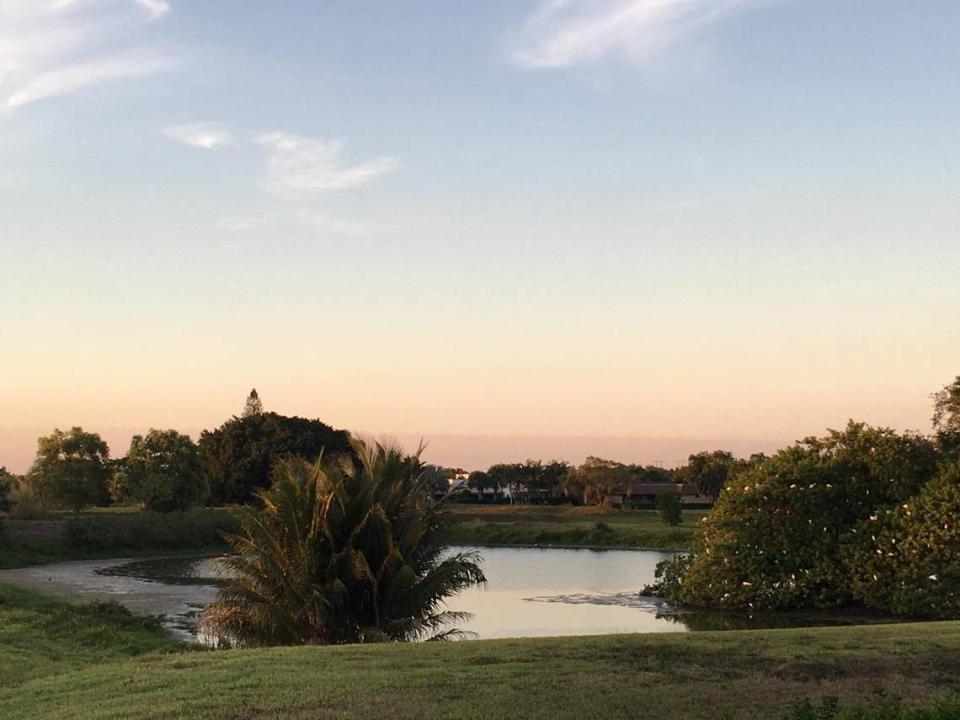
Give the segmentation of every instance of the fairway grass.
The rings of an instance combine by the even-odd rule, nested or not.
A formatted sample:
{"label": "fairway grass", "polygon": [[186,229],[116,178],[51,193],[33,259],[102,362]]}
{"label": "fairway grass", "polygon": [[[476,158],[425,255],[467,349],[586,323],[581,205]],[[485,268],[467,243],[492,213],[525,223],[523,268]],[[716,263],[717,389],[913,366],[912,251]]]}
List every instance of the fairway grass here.
{"label": "fairway grass", "polygon": [[406,645],[283,648],[234,651],[171,651],[172,642],[127,616],[101,613],[99,629],[85,635],[80,622],[46,620],[67,613],[62,603],[0,586],[0,662],[0,707],[5,720],[48,718],[77,719],[204,718],[230,720],[262,718],[340,718],[405,720],[443,718],[719,718],[729,712],[740,718],[777,716],[798,699],[835,696],[846,702],[872,704],[897,695],[909,703],[922,703],[960,686],[960,622],[781,630],[476,641]]}
{"label": "fairway grass", "polygon": [[652,510],[609,510],[596,507],[499,505],[491,506],[454,504],[449,507],[456,523],[450,530],[450,542],[463,545],[616,548],[637,548],[667,550],[688,550],[698,521],[708,512],[704,510],[684,510],[681,524],[673,527],[665,524],[658,513]]}

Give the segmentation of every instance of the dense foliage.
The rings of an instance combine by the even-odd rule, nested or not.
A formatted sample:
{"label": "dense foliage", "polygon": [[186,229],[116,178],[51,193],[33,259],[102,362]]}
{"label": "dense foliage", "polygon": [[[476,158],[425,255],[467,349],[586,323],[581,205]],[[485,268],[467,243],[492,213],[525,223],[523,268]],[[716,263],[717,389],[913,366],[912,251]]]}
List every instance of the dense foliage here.
{"label": "dense foliage", "polygon": [[678,526],[682,521],[682,498],[680,494],[675,492],[669,492],[658,495],[656,499],[656,508],[663,522],[671,526]]}
{"label": "dense foliage", "polygon": [[132,439],[124,470],[130,496],[148,510],[160,512],[182,511],[194,505],[204,503],[209,495],[209,487],[201,465],[197,447],[188,436],[173,430],[152,430],[145,436],[136,435]]}
{"label": "dense foliage", "polygon": [[864,529],[864,542],[851,565],[854,597],[868,607],[919,617],[960,618],[960,467],[953,465],[947,467],[918,494],[903,503],[876,513]]}
{"label": "dense foliage", "polygon": [[[740,476],[722,492],[712,513],[703,521],[694,542],[695,558],[677,571],[664,570],[668,595],[676,601],[700,606],[769,609],[839,606],[856,602],[887,611],[938,616],[956,614],[956,607],[940,597],[960,569],[960,554],[955,552],[956,530],[948,517],[960,513],[960,501],[955,472],[945,472],[934,482],[942,456],[932,439],[851,422],[844,431],[832,431],[824,438],[809,438],[785,449]],[[916,562],[922,552],[928,560]]]}
{"label": "dense foliage", "polygon": [[287,460],[272,488],[259,494],[263,508],[244,511],[242,533],[228,538],[235,554],[223,560],[232,576],[206,614],[201,628],[213,637],[243,645],[333,644],[448,637],[457,632],[448,627],[462,616],[443,610],[443,600],[465,587],[486,581],[473,553],[449,554],[442,538],[445,522],[442,503],[434,500],[418,457],[405,457],[399,449],[354,440],[352,453],[310,465],[301,460]]}
{"label": "dense foliage", "polygon": [[349,451],[349,437],[346,432],[335,430],[321,421],[280,415],[272,412],[256,412],[232,418],[215,431],[203,431],[198,444],[202,466],[210,487],[212,503],[216,504],[248,502],[259,491],[269,487],[272,470],[277,461],[291,457],[317,457],[324,451],[328,454]]}
{"label": "dense foliage", "polygon": [[64,541],[73,553],[164,551],[169,550],[206,550],[225,547],[223,532],[236,532],[239,528],[239,523],[234,511],[222,509],[194,508],[184,512],[160,513],[146,511],[142,512],[102,513],[83,515],[69,519],[64,529]]}
{"label": "dense foliage", "polygon": [[77,511],[91,505],[107,504],[108,500],[107,481],[109,474],[109,448],[98,434],[85,432],[78,426],[66,433],[58,429],[48,436],[39,438],[36,458],[27,476],[30,487],[47,502]]}
{"label": "dense foliage", "polygon": [[729,451],[717,450],[698,452],[689,456],[687,465],[677,468],[675,475],[677,481],[696,485],[700,494],[711,498],[715,501],[726,484],[739,475],[763,462],[767,458],[759,452],[746,459],[738,459]]}
{"label": "dense foliage", "polygon": [[10,497],[15,485],[15,479],[13,475],[7,471],[6,467],[0,466],[0,512],[8,512],[12,506],[12,502]]}
{"label": "dense foliage", "polygon": [[472,474],[468,484],[474,488],[491,488],[495,495],[507,495],[514,501],[528,502],[546,500],[559,497],[563,490],[563,485],[570,467],[566,462],[555,460],[544,462],[540,460],[528,460],[523,463],[501,463],[490,466],[486,472]]}
{"label": "dense foliage", "polygon": [[566,483],[567,492],[580,496],[585,504],[605,505],[611,495],[622,495],[634,478],[631,467],[619,462],[591,456],[569,474]]}

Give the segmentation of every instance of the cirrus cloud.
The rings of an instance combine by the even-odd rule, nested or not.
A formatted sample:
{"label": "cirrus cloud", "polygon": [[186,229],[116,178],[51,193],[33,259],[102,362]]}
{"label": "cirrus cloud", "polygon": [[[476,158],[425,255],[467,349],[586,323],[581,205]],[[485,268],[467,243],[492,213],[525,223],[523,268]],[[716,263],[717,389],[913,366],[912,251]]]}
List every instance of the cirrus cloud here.
{"label": "cirrus cloud", "polygon": [[147,46],[144,34],[146,28],[168,12],[171,6],[165,0],[3,0],[0,4],[0,107],[10,111],[36,101],[70,93],[85,87],[116,79],[144,76],[165,70],[176,64],[171,55]]}
{"label": "cirrus cloud", "polygon": [[393,158],[381,157],[359,164],[349,165],[344,162],[342,155],[342,144],[337,141],[315,139],[282,132],[259,134],[254,140],[267,150],[267,175],[263,183],[264,190],[275,195],[294,198],[364,185],[392,171],[398,165]]}
{"label": "cirrus cloud", "polygon": [[634,62],[641,62],[679,39],[737,11],[764,4],[770,0],[545,0],[528,20],[510,57],[515,64],[530,68],[563,68],[612,56]]}

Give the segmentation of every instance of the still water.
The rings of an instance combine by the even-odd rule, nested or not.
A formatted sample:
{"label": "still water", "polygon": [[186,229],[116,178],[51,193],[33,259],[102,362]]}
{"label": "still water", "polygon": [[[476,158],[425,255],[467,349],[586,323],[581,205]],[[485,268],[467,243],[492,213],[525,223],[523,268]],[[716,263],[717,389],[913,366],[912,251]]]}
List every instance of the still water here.
{"label": "still water", "polygon": [[[679,612],[661,600],[638,596],[639,588],[653,581],[656,564],[671,554],[651,551],[502,548],[456,548],[481,552],[487,587],[469,589],[448,602],[449,609],[473,614],[460,628],[482,638],[604,634],[632,632],[644,633],[687,630],[849,624],[884,621],[889,618],[849,613],[785,613],[754,615]],[[196,640],[195,625],[205,606],[215,598],[217,582],[223,576],[215,558],[159,558],[146,560],[75,561],[0,572],[0,581],[20,584],[79,600],[114,600],[141,614],[162,615],[166,626],[183,639]]]}

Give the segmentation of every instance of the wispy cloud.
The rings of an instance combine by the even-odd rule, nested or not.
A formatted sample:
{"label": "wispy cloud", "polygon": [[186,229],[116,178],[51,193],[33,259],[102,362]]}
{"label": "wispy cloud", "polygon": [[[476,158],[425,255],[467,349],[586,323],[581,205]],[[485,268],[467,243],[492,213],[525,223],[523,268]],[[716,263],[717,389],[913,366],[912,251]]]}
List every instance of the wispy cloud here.
{"label": "wispy cloud", "polygon": [[283,132],[262,133],[234,139],[234,135],[224,124],[207,122],[170,126],[162,129],[163,133],[174,140],[196,147],[208,149],[227,143],[258,148],[265,155],[266,173],[260,184],[262,190],[277,199],[277,207],[283,210],[274,217],[239,216],[222,218],[215,223],[216,230],[226,233],[241,233],[273,224],[279,216],[289,218],[303,225],[345,237],[364,238],[380,234],[383,229],[337,217],[327,210],[325,199],[328,193],[360,187],[389,173],[398,165],[395,159],[381,156],[362,163],[350,164],[343,159],[343,145],[337,141],[316,139]]}
{"label": "wispy cloud", "polygon": [[0,5],[0,107],[9,111],[38,100],[66,94],[91,85],[115,79],[142,76],[168,69],[175,64],[173,56],[145,46],[145,28],[168,12],[171,6],[164,0],[1,0]]}
{"label": "wispy cloud", "polygon": [[510,57],[515,64],[532,68],[563,68],[615,55],[630,62],[640,62],[682,38],[734,12],[763,4],[770,0],[545,0],[528,21]]}
{"label": "wispy cloud", "polygon": [[267,150],[267,174],[262,186],[266,191],[277,196],[296,199],[312,195],[364,185],[392,171],[396,166],[396,161],[388,157],[379,157],[361,164],[347,165],[342,157],[342,144],[336,141],[319,140],[280,132],[257,135],[256,142]]}
{"label": "wispy cloud", "polygon": [[168,138],[184,144],[205,149],[210,149],[233,142],[231,134],[221,123],[205,122],[199,123],[176,125],[163,128],[162,131]]}

